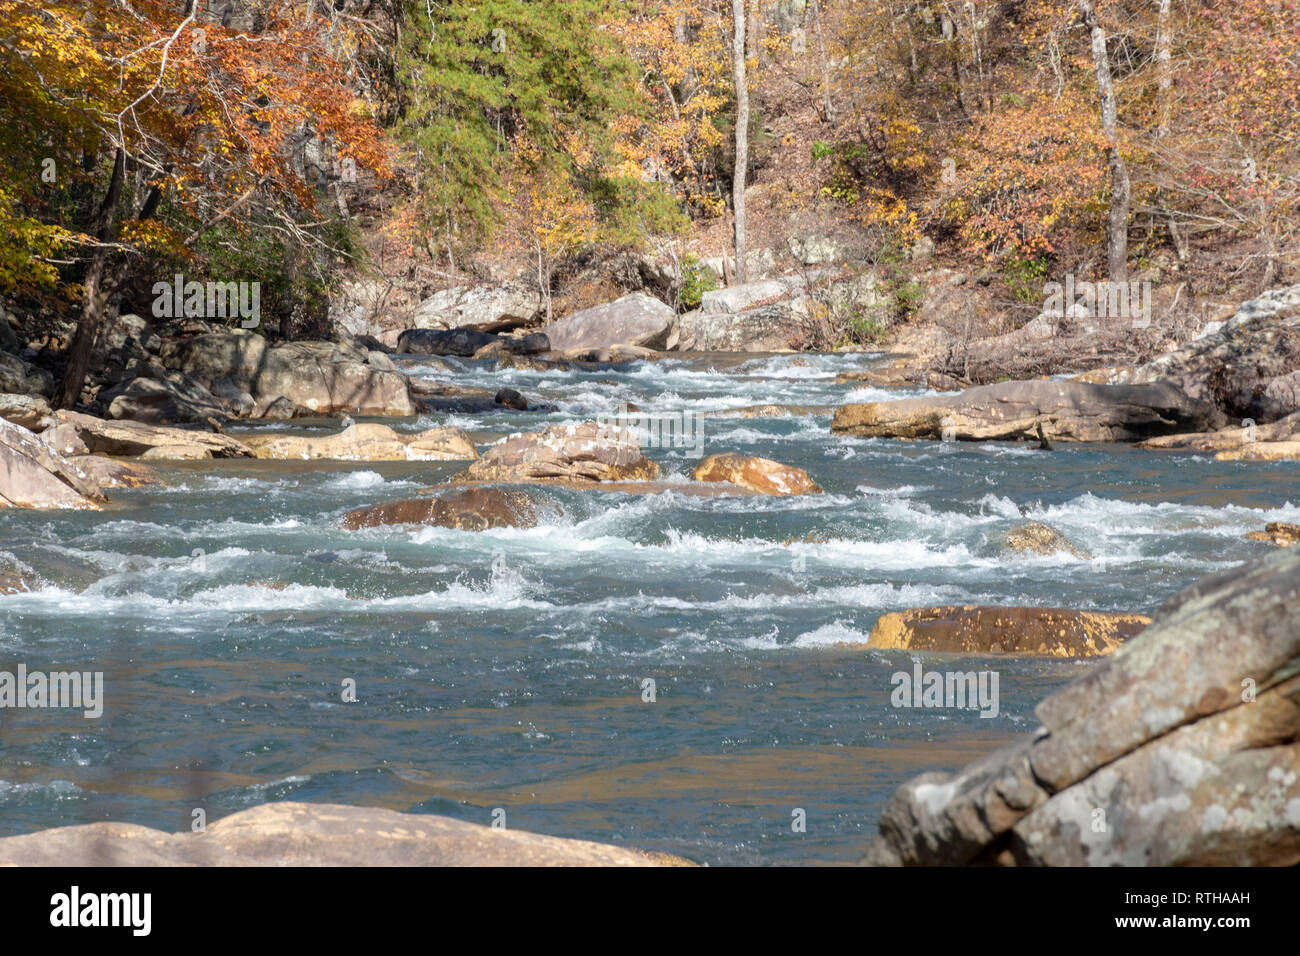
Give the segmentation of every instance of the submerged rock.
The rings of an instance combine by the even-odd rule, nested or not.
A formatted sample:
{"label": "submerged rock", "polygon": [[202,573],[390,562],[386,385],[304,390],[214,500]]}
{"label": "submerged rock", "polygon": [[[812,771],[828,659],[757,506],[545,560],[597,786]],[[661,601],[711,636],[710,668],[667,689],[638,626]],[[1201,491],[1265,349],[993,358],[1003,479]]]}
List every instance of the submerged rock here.
{"label": "submerged rock", "polygon": [[1149,626],[1075,681],[1047,697],[1035,709],[1041,728],[953,774],[928,773],[900,787],[887,803],[864,863],[879,865],[951,865],[955,864],[1192,866],[1259,865],[1293,866],[1300,862],[1300,740],[1300,549],[1290,549],[1200,580],[1160,607]]}
{"label": "submerged rock", "polygon": [[465,480],[490,482],[543,481],[629,481],[654,479],[660,474],[658,465],[644,456],[634,434],[593,423],[578,425],[552,426],[541,432],[514,435],[486,450],[480,459],[459,477]]}
{"label": "submerged rock", "polygon": [[1043,555],[1049,555],[1063,551],[1084,560],[1089,560],[1092,556],[1072,543],[1056,529],[1040,522],[1028,522],[1010,530],[1005,537],[1004,544],[1007,549],[1014,552],[1028,552]]}
{"label": "submerged rock", "polygon": [[41,586],[40,582],[33,576],[22,572],[6,571],[0,571],[0,595],[23,593],[39,590]]}
{"label": "submerged rock", "polygon": [[681,858],[494,827],[428,814],[410,814],[375,808],[312,803],[272,802],[238,812],[209,824],[204,833],[169,833],[130,823],[96,823],[63,827],[0,839],[0,866],[342,866],[637,866],[692,865]]}
{"label": "submerged rock", "polygon": [[1049,440],[1079,442],[1134,441],[1154,435],[1214,429],[1222,425],[1223,417],[1209,404],[1191,399],[1174,386],[1166,384],[1108,386],[1045,380],[1007,382],[973,388],[952,397],[919,398],[846,405],[836,411],[831,430],[869,437],[972,441],[1033,439],[1040,425]]}
{"label": "submerged rock", "polygon": [[872,648],[981,654],[994,653],[1072,658],[1106,655],[1118,649],[1124,641],[1142,631],[1151,621],[1143,615],[1030,607],[985,607],[969,605],[930,607],[883,614],[873,628],[866,645]]}
{"label": "submerged rock", "polygon": [[247,438],[256,458],[287,460],[308,460],[319,459],[375,461],[398,460],[422,461],[469,460],[478,457],[473,440],[462,429],[451,427],[432,429],[415,434],[402,434],[385,425],[376,423],[357,423],[349,426],[339,433],[323,436],[267,435]]}
{"label": "submerged rock", "polygon": [[30,431],[5,419],[0,419],[0,507],[16,507],[42,509],[96,509],[105,498],[99,485],[73,462],[60,454]]}
{"label": "submerged rock", "polygon": [[1263,531],[1250,532],[1246,535],[1246,539],[1269,542],[1280,547],[1288,547],[1300,543],[1300,525],[1281,522],[1269,522]]}
{"label": "submerged rock", "polygon": [[497,527],[533,527],[536,523],[536,502],[531,496],[519,491],[490,487],[472,487],[431,497],[397,500],[348,511],[342,519],[342,526],[349,530],[387,525],[408,524],[425,524],[471,531],[479,531]]}
{"label": "submerged rock", "polygon": [[727,482],[759,493],[779,496],[822,493],[823,489],[813,481],[803,469],[760,457],[746,456],[736,453],[724,453],[709,456],[697,465],[692,474],[693,480],[704,482]]}

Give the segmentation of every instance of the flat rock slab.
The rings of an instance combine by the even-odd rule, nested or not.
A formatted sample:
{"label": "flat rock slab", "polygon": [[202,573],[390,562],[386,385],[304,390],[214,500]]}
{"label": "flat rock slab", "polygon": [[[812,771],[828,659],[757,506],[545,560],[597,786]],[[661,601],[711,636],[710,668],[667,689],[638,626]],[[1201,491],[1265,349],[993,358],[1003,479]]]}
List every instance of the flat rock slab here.
{"label": "flat rock slab", "polygon": [[27,429],[0,417],[0,507],[14,507],[44,509],[95,509],[105,500],[101,488],[94,478]]}
{"label": "flat rock slab", "polygon": [[1224,417],[1206,402],[1194,401],[1176,387],[1165,384],[1135,385],[1110,385],[1034,380],[980,386],[952,396],[844,405],[835,413],[831,430],[867,437],[969,441],[1034,439],[1040,425],[1049,440],[1080,442],[1110,442],[1135,441],[1161,434],[1210,430],[1221,426]]}
{"label": "flat rock slab", "polygon": [[870,648],[982,654],[990,653],[1067,658],[1091,657],[1110,654],[1146,627],[1152,619],[1141,615],[1029,607],[989,607],[969,605],[965,606],[941,606],[886,613],[879,618],[867,641]]}
{"label": "flat rock slab", "polygon": [[251,457],[252,450],[243,443],[225,435],[206,430],[183,428],[128,421],[106,420],[76,412],[61,410],[55,414],[59,422],[70,424],[91,452],[117,456],[136,456],[158,447],[199,448],[208,450],[213,457]]}
{"label": "flat rock slab", "polygon": [[432,429],[413,434],[400,433],[386,425],[375,423],[355,423],[334,434],[317,436],[265,435],[246,436],[245,440],[257,458],[284,460],[416,461],[471,460],[478,456],[473,440],[462,429],[451,427]]}
{"label": "flat rock slab", "polygon": [[135,824],[99,823],[59,828],[0,839],[0,866],[142,867],[149,866],[652,866],[693,864],[672,855],[644,853],[607,845],[485,826],[445,817],[339,805],[285,802],[264,804],[226,817],[209,825],[205,833],[168,833]]}

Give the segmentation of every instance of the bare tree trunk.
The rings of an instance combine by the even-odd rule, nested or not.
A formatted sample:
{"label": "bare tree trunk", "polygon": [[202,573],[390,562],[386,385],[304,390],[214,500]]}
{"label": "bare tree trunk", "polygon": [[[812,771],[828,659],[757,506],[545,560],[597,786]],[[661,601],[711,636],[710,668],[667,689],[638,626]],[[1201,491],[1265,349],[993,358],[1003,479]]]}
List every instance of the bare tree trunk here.
{"label": "bare tree trunk", "polygon": [[733,54],[734,77],[737,105],[735,138],[736,152],[733,183],[734,231],[736,270],[737,281],[742,284],[747,281],[745,232],[746,223],[744,191],[748,161],[748,144],[749,106],[746,63],[746,21],[745,0],[733,0],[734,25]]}
{"label": "bare tree trunk", "polygon": [[1160,118],[1156,136],[1163,137],[1168,133],[1169,127],[1170,101],[1172,85],[1170,9],[1172,0],[1159,0],[1158,26],[1155,49],[1158,74],[1158,105]]}
{"label": "bare tree trunk", "polygon": [[[106,298],[104,282],[110,249],[105,245],[101,245],[95,250],[83,284],[83,301],[82,314],[69,349],[69,358],[56,402],[58,408],[74,408],[79,402],[94,345],[98,337]],[[93,223],[93,231],[97,240],[102,244],[110,241],[113,235],[117,209],[121,197],[125,175],[125,151],[120,147],[116,150],[113,170],[108,189]]]}
{"label": "bare tree trunk", "polygon": [[[834,122],[835,117],[831,91],[830,76],[826,52],[826,48],[822,24],[819,0],[811,0],[811,8],[814,15],[814,20],[817,36],[826,122]],[[916,56],[913,50],[913,61]]]}
{"label": "bare tree trunk", "polygon": [[1112,182],[1112,194],[1109,212],[1107,252],[1110,282],[1127,282],[1127,235],[1130,199],[1130,182],[1128,172],[1120,151],[1117,128],[1117,109],[1106,46],[1106,36],[1097,19],[1090,0],[1077,0],[1085,27],[1089,29],[1100,102],[1102,125],[1109,141],[1108,153]]}

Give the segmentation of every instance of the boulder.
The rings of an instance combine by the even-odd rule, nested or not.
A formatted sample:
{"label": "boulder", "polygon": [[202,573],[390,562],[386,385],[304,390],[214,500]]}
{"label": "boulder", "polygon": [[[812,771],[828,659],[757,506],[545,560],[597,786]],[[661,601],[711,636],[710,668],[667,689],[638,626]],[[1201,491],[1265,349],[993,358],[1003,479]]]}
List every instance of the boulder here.
{"label": "boulder", "polygon": [[260,335],[243,331],[228,331],[212,333],[164,343],[160,351],[160,358],[166,368],[186,373],[210,389],[216,382],[223,379],[250,393],[265,360],[267,349],[266,340]]}
{"label": "boulder", "polygon": [[261,367],[253,382],[252,393],[259,402],[284,397],[318,415],[350,414],[383,417],[407,417],[416,414],[409,392],[407,376],[401,372],[382,369],[368,364],[369,353],[360,348],[349,348],[331,343],[294,342],[268,349]]}
{"label": "boulder", "polygon": [[676,319],[674,309],[646,293],[634,293],[612,302],[577,312],[549,324],[545,333],[553,351],[608,348],[615,345],[628,345],[660,350],[665,346]]}
{"label": "boulder", "polygon": [[402,331],[398,338],[397,347],[398,354],[416,354],[449,355],[465,357],[473,357],[475,353],[487,346],[499,341],[500,336],[468,329],[455,329],[444,331],[435,331],[420,329]]}
{"label": "boulder", "polygon": [[379,808],[283,801],[262,804],[209,823],[204,832],[167,833],[136,824],[102,822],[49,829],[0,839],[0,866],[37,867],[255,866],[260,867],[322,866],[447,866],[646,866],[692,865],[678,857],[488,826],[436,815],[403,813]]}
{"label": "boulder", "polygon": [[1084,383],[1037,380],[1007,382],[973,388],[957,395],[844,405],[836,411],[831,430],[866,437],[960,440],[967,441],[1034,439],[1040,425],[1050,441],[1133,441],[1161,434],[1214,429],[1223,423],[1222,415],[1207,403],[1192,400],[1174,386],[1165,383],[1141,385],[1096,385]]}
{"label": "boulder", "polygon": [[1282,522],[1271,522],[1266,525],[1265,530],[1252,532],[1246,535],[1247,539],[1269,542],[1280,547],[1288,547],[1300,543],[1300,525]]}
{"label": "boulder", "polygon": [[1230,418],[1248,418],[1260,423],[1271,422],[1300,409],[1300,284],[1271,290],[1243,304],[1222,327],[1135,369],[1125,380],[1131,383],[1164,382],[1178,387],[1194,400],[1211,403]]}
{"label": "boulder", "polygon": [[683,315],[679,320],[678,350],[740,352],[776,352],[789,350],[802,337],[807,317],[806,300],[800,299],[778,302],[738,312],[697,310]]}
{"label": "boulder", "polygon": [[525,397],[516,390],[508,388],[499,389],[494,397],[494,403],[501,406],[521,411],[527,411],[529,406]]}
{"label": "boulder", "polygon": [[72,425],[64,422],[45,429],[40,435],[41,440],[59,454],[66,456],[80,456],[89,454],[89,449],[82,440]]}
{"label": "boulder", "polygon": [[374,423],[356,423],[337,433],[323,436],[263,435],[248,438],[247,442],[256,458],[287,460],[312,460],[319,459],[377,461],[393,460],[426,461],[474,459],[478,456],[472,439],[461,429],[452,427],[433,429],[415,434],[400,433],[385,425]]}
{"label": "boulder", "polygon": [[77,412],[62,410],[55,413],[56,423],[66,423],[73,427],[90,452],[121,456],[136,456],[158,447],[200,447],[208,449],[214,457],[250,457],[252,452],[245,444],[229,436],[199,429],[157,425],[140,422],[100,419]]}
{"label": "boulder", "polygon": [[1005,537],[1004,544],[1007,550],[1022,553],[1026,552],[1047,555],[1064,552],[1084,560],[1090,560],[1092,555],[1076,546],[1057,530],[1040,522],[1028,522],[1010,530]]}
{"label": "boulder", "polygon": [[771,279],[707,291],[702,294],[699,311],[705,315],[716,314],[734,314],[747,311],[761,303],[782,298],[793,289],[801,285],[798,279]]}
{"label": "boulder", "polygon": [[642,454],[639,442],[629,432],[610,429],[596,423],[586,423],[579,425],[552,426],[539,433],[516,434],[491,447],[460,477],[466,481],[507,482],[557,481],[588,482],[649,480],[658,477],[660,467]]}
{"label": "boulder", "polygon": [[0,393],[35,395],[47,398],[53,396],[55,384],[53,376],[44,370],[31,365],[15,355],[5,352],[0,352]]}
{"label": "boulder", "polygon": [[343,516],[342,525],[347,530],[398,524],[425,524],[474,531],[500,527],[533,527],[536,523],[536,503],[529,495],[514,490],[491,487],[471,487],[462,490],[442,493],[437,496],[392,501],[349,511]]}
{"label": "boulder", "polygon": [[529,322],[538,314],[540,307],[539,297],[536,293],[508,286],[497,287],[456,287],[435,293],[416,306],[414,324],[417,329],[444,330],[467,328],[483,331],[499,331]]}
{"label": "boulder", "polygon": [[234,410],[231,404],[218,398],[199,382],[183,373],[172,372],[166,380],[143,377],[135,378],[124,386],[112,390],[100,397],[108,400],[107,417],[157,424],[202,423],[211,418],[222,419],[230,416]]}
{"label": "boulder", "polygon": [[46,399],[38,395],[3,393],[0,397],[0,417],[28,429],[34,429],[48,416],[53,413]]}
{"label": "boulder", "polygon": [[781,496],[820,493],[824,490],[814,482],[804,470],[761,457],[746,456],[736,453],[724,453],[709,456],[698,464],[692,474],[693,480],[704,482],[727,482],[763,494]]}
{"label": "boulder", "polygon": [[144,460],[206,460],[214,457],[212,449],[206,446],[197,444],[162,444],[147,449],[139,457]]}
{"label": "boulder", "polygon": [[1300,858],[1300,740],[1300,549],[1285,549],[1263,559],[1204,578],[1164,604],[1142,632],[1035,708],[1041,727],[954,774],[928,773],[900,787],[887,802],[864,862],[879,865],[958,865],[962,864],[1144,866],[1298,865]]}
{"label": "boulder", "polygon": [[881,614],[866,643],[870,648],[972,654],[1000,653],[1027,656],[1071,658],[1105,655],[1115,651],[1126,640],[1141,632],[1151,621],[1142,615],[1030,607],[985,607],[969,605],[931,607]]}
{"label": "boulder", "polygon": [[5,419],[0,419],[0,507],[15,507],[45,509],[96,509],[104,499],[102,491],[93,478],[28,430]]}

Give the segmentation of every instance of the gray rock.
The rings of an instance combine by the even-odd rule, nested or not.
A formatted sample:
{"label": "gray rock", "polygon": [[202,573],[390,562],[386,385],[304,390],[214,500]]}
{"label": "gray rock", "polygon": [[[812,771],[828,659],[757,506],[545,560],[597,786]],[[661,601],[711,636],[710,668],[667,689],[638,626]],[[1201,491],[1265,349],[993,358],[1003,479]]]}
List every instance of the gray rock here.
{"label": "gray rock", "polygon": [[465,357],[471,357],[480,349],[498,341],[499,337],[494,334],[475,331],[470,329],[434,330],[413,329],[402,332],[398,339],[397,350],[398,354],[417,354],[450,355]]}
{"label": "gray rock", "polygon": [[801,300],[782,302],[738,312],[719,312],[707,313],[701,310],[685,314],[679,320],[680,335],[678,349],[706,351],[744,351],[763,352],[788,350],[801,333],[807,305]]}
{"label": "gray rock", "polygon": [[562,351],[574,349],[600,349],[622,344],[661,350],[665,346],[675,320],[673,309],[646,293],[634,293],[612,302],[576,312],[549,325],[545,331],[551,350]]}
{"label": "gray rock", "polygon": [[1285,288],[1275,289],[1243,304],[1218,331],[1204,333],[1194,341],[1133,370],[1124,380],[1131,383],[1167,382],[1180,388],[1194,399],[1211,402],[1230,418],[1249,418],[1259,423],[1272,422],[1300,409],[1300,300],[1300,284]]}
{"label": "gray rock", "polygon": [[211,389],[214,382],[225,379],[249,393],[264,361],[267,348],[266,340],[260,335],[246,333],[217,332],[165,343],[159,355],[165,367],[186,373]]}
{"label": "gray rock", "polygon": [[366,364],[370,354],[364,350],[330,343],[294,342],[268,349],[253,384],[252,395],[260,402],[283,396],[318,415],[356,414],[369,416],[404,417],[416,414],[410,398],[407,376],[402,372],[385,370]]}
{"label": "gray rock", "polygon": [[863,861],[876,864],[961,864],[971,862],[1038,865],[1297,865],[1300,855],[1300,552],[1291,549],[1201,580],[1159,608],[1149,627],[1084,675],[1045,699],[1036,710],[1041,728],[953,775],[927,774],[902,786],[888,801],[880,822],[880,835]]}
{"label": "gray rock", "polygon": [[499,287],[475,286],[462,286],[437,292],[416,306],[414,324],[417,329],[441,329],[472,328],[484,331],[495,331],[529,322],[538,314],[540,303],[536,293],[506,285]]}
{"label": "gray rock", "polygon": [[963,441],[1033,439],[1040,425],[1049,440],[1081,442],[1135,441],[1162,434],[1208,431],[1223,425],[1223,417],[1208,403],[1193,400],[1171,384],[1100,385],[1069,381],[1031,380],[980,386],[954,395],[845,405],[836,411],[831,430],[860,436]]}
{"label": "gray rock", "polygon": [[232,415],[231,405],[215,396],[197,380],[178,372],[173,372],[163,379],[144,377],[136,378],[125,385],[104,394],[101,398],[108,401],[107,414],[109,418],[160,424],[205,422],[209,418],[221,419]]}
{"label": "gray rock", "polygon": [[155,447],[195,446],[209,449],[215,457],[251,457],[252,450],[234,438],[207,430],[167,426],[133,421],[101,419],[74,411],[60,410],[55,413],[56,423],[69,423],[92,453],[127,456],[141,455]]}
{"label": "gray rock", "polygon": [[51,374],[28,363],[17,356],[6,352],[0,352],[0,393],[35,395],[47,398],[53,396],[55,385],[54,379]]}

